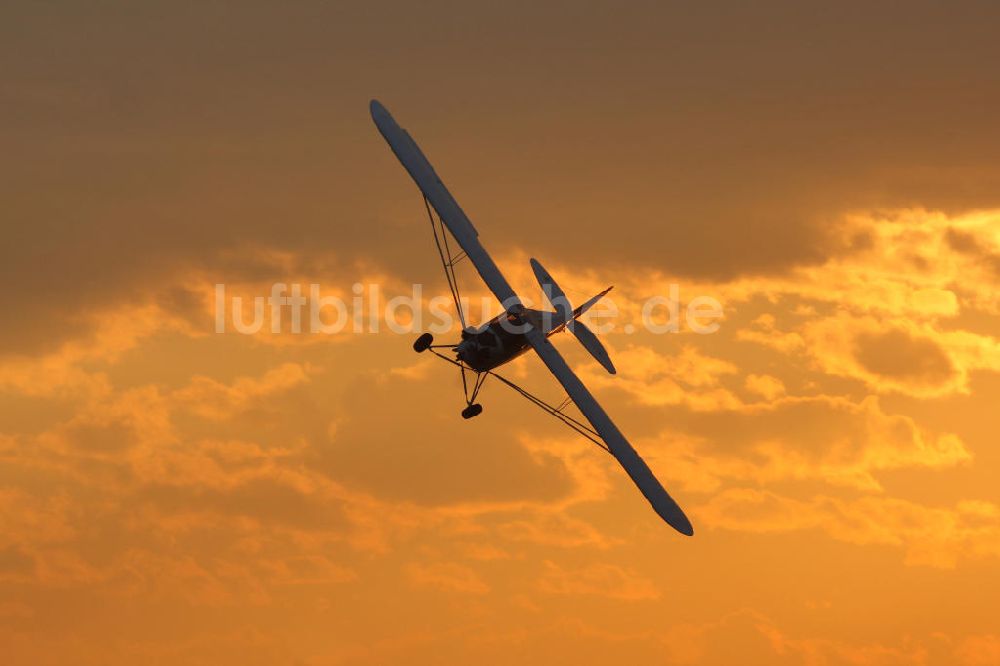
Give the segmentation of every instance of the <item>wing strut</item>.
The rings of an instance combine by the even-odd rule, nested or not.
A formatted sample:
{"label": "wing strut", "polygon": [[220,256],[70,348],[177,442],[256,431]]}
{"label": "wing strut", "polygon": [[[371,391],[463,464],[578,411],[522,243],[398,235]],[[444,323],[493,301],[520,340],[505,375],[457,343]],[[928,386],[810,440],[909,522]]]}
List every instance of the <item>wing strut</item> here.
{"label": "wing strut", "polygon": [[471,404],[478,395],[487,376],[492,376],[511,388],[547,413],[557,418],[606,452],[610,454],[610,450],[593,428],[561,411],[572,402],[570,398],[565,399],[557,408],[529,392],[513,382],[493,371],[478,373],[471,397],[469,393],[469,383],[466,378],[467,365],[448,357],[431,347],[430,351],[440,358],[461,368],[463,385],[467,403]]}
{"label": "wing strut", "polygon": [[440,218],[435,218],[426,196],[423,199],[431,225],[436,245],[463,330],[467,327],[461,302],[461,298],[454,270],[454,266],[460,261],[467,256],[464,251],[455,257],[451,255],[447,234]]}
{"label": "wing strut", "polygon": [[569,403],[569,398],[558,407],[555,407],[527,391],[513,382],[494,372],[490,372],[491,375],[512,388],[521,395],[543,410],[562,421],[568,426],[610,454],[610,449],[599,437],[598,433],[586,424],[570,416],[562,411]]}

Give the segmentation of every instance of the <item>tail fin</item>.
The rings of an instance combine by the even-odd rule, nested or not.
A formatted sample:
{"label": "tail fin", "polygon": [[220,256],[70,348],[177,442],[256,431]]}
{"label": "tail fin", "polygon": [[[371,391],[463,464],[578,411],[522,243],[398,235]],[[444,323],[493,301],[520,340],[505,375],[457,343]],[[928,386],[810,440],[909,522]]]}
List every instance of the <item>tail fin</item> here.
{"label": "tail fin", "polygon": [[[602,298],[614,288],[611,286],[601,292],[590,299],[582,305],[573,310],[573,315],[572,319],[576,320],[584,313],[588,310]],[[577,322],[577,324],[581,324],[581,322]]]}
{"label": "tail fin", "polygon": [[557,320],[548,335],[557,332],[564,327],[569,328],[588,352],[611,374],[616,374],[616,370],[606,350],[594,333],[577,319],[610,291],[611,287],[603,291],[576,309],[572,309],[569,301],[565,294],[551,276],[538,261],[532,258],[530,262],[534,273],[546,297],[556,310]]}

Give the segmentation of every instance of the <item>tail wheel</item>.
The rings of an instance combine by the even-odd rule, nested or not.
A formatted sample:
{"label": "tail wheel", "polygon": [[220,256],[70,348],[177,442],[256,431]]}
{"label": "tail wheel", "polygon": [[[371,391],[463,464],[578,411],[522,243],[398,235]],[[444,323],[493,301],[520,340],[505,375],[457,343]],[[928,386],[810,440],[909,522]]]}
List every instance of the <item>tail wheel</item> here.
{"label": "tail wheel", "polygon": [[429,333],[425,333],[420,336],[417,339],[413,344],[414,351],[421,353],[427,350],[433,342],[433,336]]}
{"label": "tail wheel", "polygon": [[464,419],[470,419],[482,413],[483,409],[482,405],[478,404],[472,404],[468,406],[462,410],[461,414]]}

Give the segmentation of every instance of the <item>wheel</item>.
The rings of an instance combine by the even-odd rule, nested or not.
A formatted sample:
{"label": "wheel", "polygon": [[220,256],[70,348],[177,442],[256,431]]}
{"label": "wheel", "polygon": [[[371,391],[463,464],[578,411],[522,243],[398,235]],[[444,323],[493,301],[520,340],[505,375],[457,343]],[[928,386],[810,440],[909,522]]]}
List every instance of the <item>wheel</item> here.
{"label": "wheel", "polygon": [[433,336],[429,333],[425,333],[417,338],[413,345],[414,351],[421,353],[427,350],[433,342]]}
{"label": "wheel", "polygon": [[479,415],[483,412],[483,407],[479,404],[472,404],[462,410],[461,414],[464,419],[469,419]]}

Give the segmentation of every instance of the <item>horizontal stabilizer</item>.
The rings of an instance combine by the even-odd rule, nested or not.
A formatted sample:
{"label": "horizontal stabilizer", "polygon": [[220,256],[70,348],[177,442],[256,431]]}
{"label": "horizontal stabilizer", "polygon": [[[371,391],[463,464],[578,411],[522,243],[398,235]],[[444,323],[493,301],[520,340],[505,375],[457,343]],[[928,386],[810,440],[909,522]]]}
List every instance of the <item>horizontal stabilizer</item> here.
{"label": "horizontal stabilizer", "polygon": [[556,310],[555,319],[552,326],[545,331],[546,336],[558,332],[564,327],[569,328],[592,356],[611,374],[616,374],[616,370],[606,350],[594,333],[577,319],[610,291],[611,286],[586,302],[574,310],[565,294],[551,276],[537,260],[532,258],[530,263],[534,273],[546,297]]}
{"label": "horizontal stabilizer", "polygon": [[568,325],[576,337],[587,350],[610,374],[616,374],[616,370],[605,348],[592,331],[581,321],[577,320]]}

